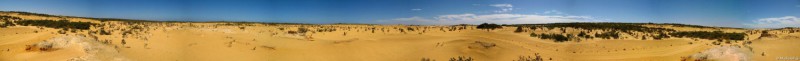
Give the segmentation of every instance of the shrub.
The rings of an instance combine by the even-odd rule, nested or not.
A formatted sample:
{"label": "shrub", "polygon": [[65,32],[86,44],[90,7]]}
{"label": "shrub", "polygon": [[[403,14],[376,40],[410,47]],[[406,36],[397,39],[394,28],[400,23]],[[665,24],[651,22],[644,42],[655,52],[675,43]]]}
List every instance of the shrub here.
{"label": "shrub", "polygon": [[493,30],[498,28],[502,28],[502,26],[496,24],[492,24],[484,23],[479,25],[475,28],[482,29],[489,29]]}
{"label": "shrub", "polygon": [[530,35],[533,37],[538,37],[542,39],[551,39],[555,41],[553,42],[560,42],[569,41],[569,39],[570,37],[559,34],[541,34],[537,35],[533,33]]}
{"label": "shrub", "polygon": [[121,41],[122,46],[123,45],[127,44],[126,43],[126,42],[123,38]]}
{"label": "shrub", "polygon": [[10,21],[13,20],[17,20],[21,19],[18,17],[4,16],[0,16],[0,21],[2,21],[0,24],[0,28],[2,28],[10,26],[16,26]]}
{"label": "shrub", "polygon": [[687,31],[683,32],[676,32],[669,34],[676,37],[683,37],[698,38],[702,39],[717,40],[744,40],[744,37],[747,35],[744,33],[725,33],[721,31],[715,31],[711,32],[705,31]]}
{"label": "shrub", "polygon": [[584,32],[580,32],[577,36],[585,38],[592,38]]}
{"label": "shrub", "polygon": [[515,31],[513,32],[519,33],[520,32],[524,32],[523,28],[521,27],[517,27]]}
{"label": "shrub", "polygon": [[429,58],[422,58],[421,61],[436,61]]}
{"label": "shrub", "polygon": [[663,33],[659,33],[659,35],[657,36],[652,37],[656,40],[660,40],[664,38],[669,38],[669,36],[667,34]]}
{"label": "shrub", "polygon": [[317,29],[317,32],[331,32],[336,31],[336,29],[326,28],[319,28],[321,29]]}
{"label": "shrub", "polygon": [[298,28],[298,31],[296,32],[301,33],[305,33],[309,31],[309,29],[305,28]]}
{"label": "shrub", "polygon": [[85,22],[70,22],[67,20],[59,20],[55,21],[51,20],[24,20],[20,21],[16,21],[17,24],[29,26],[40,26],[53,28],[62,29],[73,29],[86,30],[90,29],[91,26],[96,24]]}
{"label": "shrub", "polygon": [[618,33],[619,32],[613,31],[609,31],[611,32],[600,33],[602,34],[596,34],[595,37],[597,37],[607,39],[613,39],[611,38],[616,39],[620,37]]}
{"label": "shrub", "polygon": [[299,32],[293,31],[287,31],[288,34],[297,34]]}
{"label": "shrub", "polygon": [[104,30],[99,30],[99,33],[102,35],[110,35],[111,33]]}
{"label": "shrub", "polygon": [[0,24],[0,28],[2,28],[10,26],[15,26],[15,24],[14,24],[9,21],[4,21],[2,22],[4,23]]}
{"label": "shrub", "polygon": [[541,58],[542,57],[538,55],[540,54],[536,53],[534,57],[528,56],[520,56],[518,60],[512,60],[515,61],[542,61],[545,59]]}
{"label": "shrub", "polygon": [[595,29],[610,30],[619,30],[623,32],[635,31],[644,32],[651,32],[670,31],[676,31],[672,29],[662,28],[655,28],[640,26],[644,24],[640,23],[552,23],[550,24],[523,24],[519,26],[521,26],[543,27],[551,29],[553,28],[562,27],[568,27],[582,29],[586,29],[591,30]]}
{"label": "shrub", "polygon": [[449,61],[472,61],[474,60],[470,57],[466,57],[460,56],[459,57],[455,58],[457,57],[451,58],[450,59]]}

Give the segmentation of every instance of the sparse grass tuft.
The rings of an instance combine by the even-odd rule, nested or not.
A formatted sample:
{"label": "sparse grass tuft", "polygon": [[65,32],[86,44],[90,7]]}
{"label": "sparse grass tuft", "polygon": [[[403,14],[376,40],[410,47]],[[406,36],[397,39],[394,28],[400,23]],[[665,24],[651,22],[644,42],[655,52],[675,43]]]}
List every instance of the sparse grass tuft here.
{"label": "sparse grass tuft", "polygon": [[[515,61],[542,61],[545,59],[541,58],[542,57],[538,55],[540,54],[536,53],[534,57],[528,56],[520,56],[518,60],[512,60]],[[551,58],[550,58],[551,60],[553,59]]]}

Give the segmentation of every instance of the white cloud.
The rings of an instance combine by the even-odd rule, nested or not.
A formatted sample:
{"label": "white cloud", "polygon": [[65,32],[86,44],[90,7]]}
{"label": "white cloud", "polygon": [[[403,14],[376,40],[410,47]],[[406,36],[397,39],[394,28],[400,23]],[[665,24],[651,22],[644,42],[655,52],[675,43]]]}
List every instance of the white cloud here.
{"label": "white cloud", "polygon": [[563,15],[564,13],[560,11],[556,10],[552,10],[548,11],[545,11],[544,14],[552,14]]}
{"label": "white cloud", "polygon": [[416,8],[414,9],[410,9],[413,11],[419,11],[423,9]]}
{"label": "white cloud", "polygon": [[511,8],[514,6],[510,4],[494,4],[490,5],[490,6],[502,8]]}
{"label": "white cloud", "polygon": [[532,15],[526,14],[495,14],[479,15],[467,13],[468,14],[456,14],[444,15],[440,15],[436,17],[429,18],[425,18],[416,16],[408,18],[400,18],[388,20],[378,20],[381,22],[395,24],[416,24],[431,25],[435,24],[442,25],[467,24],[489,23],[510,24],[527,24],[544,23],[548,23],[571,22],[591,22],[604,21],[588,16],[572,16],[550,15],[536,15],[530,14]]}
{"label": "white cloud", "polygon": [[497,10],[493,12],[499,13],[503,13],[512,11],[514,9],[512,4],[491,4],[493,5],[488,5],[490,6],[500,8],[500,10]]}
{"label": "white cloud", "polygon": [[782,17],[770,18],[765,18],[752,21],[755,23],[751,24],[744,24],[752,27],[761,28],[773,28],[790,27],[800,27],[800,19],[794,16],[786,16]]}
{"label": "white cloud", "polygon": [[474,6],[478,6],[482,4],[480,4],[471,4]]}

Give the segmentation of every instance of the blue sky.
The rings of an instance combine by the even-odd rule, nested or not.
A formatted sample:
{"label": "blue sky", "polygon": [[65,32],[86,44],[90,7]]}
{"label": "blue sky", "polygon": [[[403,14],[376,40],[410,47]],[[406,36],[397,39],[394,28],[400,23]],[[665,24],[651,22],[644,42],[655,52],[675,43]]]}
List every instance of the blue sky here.
{"label": "blue sky", "polygon": [[207,21],[241,21],[264,22],[283,22],[323,24],[330,23],[363,23],[386,24],[421,24],[444,25],[465,23],[470,24],[476,24],[485,22],[507,24],[539,23],[576,22],[643,22],[666,23],[680,23],[700,25],[733,27],[756,28],[800,27],[800,22],[797,18],[800,14],[800,0],[0,0],[0,11],[23,11],[39,13],[74,16],[155,20]]}

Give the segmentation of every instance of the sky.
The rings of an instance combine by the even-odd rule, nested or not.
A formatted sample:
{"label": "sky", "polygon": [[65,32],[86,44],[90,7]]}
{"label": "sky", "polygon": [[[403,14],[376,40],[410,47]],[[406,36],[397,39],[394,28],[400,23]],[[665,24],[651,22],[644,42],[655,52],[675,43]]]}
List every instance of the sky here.
{"label": "sky", "polygon": [[58,15],[105,18],[139,19],[165,21],[233,21],[268,22],[310,23],[314,24],[347,23],[392,24],[435,25],[470,24],[488,23],[509,24],[530,24],[576,22],[623,22],[646,23],[678,23],[711,26],[753,28],[767,28],[800,27],[800,19],[796,18],[800,15],[800,0],[0,0],[0,11],[22,11]]}

